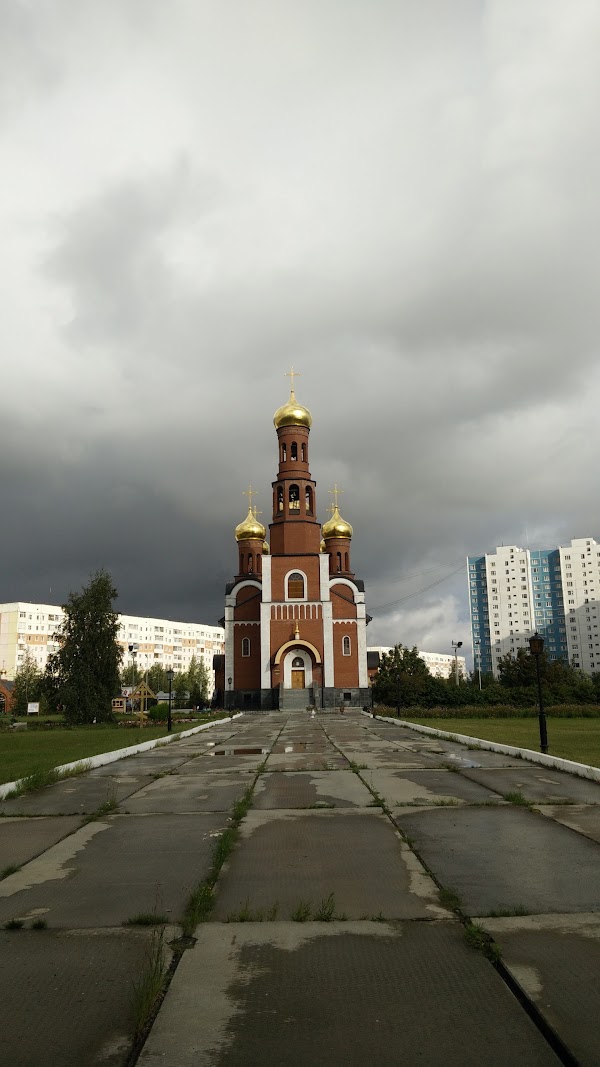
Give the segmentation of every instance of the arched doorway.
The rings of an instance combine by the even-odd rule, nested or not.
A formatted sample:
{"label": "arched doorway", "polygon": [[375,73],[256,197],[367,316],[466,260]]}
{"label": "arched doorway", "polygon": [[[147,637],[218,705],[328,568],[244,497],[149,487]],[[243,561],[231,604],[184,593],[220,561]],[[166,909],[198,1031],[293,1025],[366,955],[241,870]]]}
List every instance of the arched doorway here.
{"label": "arched doorway", "polygon": [[291,689],[305,689],[305,668],[304,659],[299,656],[293,657],[291,668]]}

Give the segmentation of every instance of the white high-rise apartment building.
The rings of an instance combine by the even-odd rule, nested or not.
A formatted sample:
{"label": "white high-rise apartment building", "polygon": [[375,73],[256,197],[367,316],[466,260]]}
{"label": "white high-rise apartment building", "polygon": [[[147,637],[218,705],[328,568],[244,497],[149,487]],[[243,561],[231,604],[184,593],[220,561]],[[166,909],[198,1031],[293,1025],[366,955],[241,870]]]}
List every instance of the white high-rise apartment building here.
{"label": "white high-rise apartment building", "polygon": [[[456,656],[447,654],[419,651],[419,656],[425,663],[431,675],[435,677],[448,678],[455,674],[457,664],[460,677],[466,678],[466,658],[463,656]],[[379,653],[380,657],[384,654],[388,654],[393,650],[393,646],[373,646],[368,648],[367,652],[374,652]]]}
{"label": "white high-rise apartment building", "polygon": [[[137,645],[136,664],[139,672],[143,672],[156,663],[180,673],[188,670],[193,655],[205,664],[209,680],[209,697],[214,688],[213,656],[224,652],[224,628],[200,623],[175,622],[171,620],[119,615],[117,639],[123,650],[122,666],[131,665],[132,661],[129,645]],[[60,606],[17,602],[0,605],[0,670],[7,679],[12,679],[28,653],[40,669],[44,669],[49,655],[60,647],[56,637],[65,616]]]}
{"label": "white high-rise apartment building", "polygon": [[529,637],[536,631],[544,637],[546,654],[550,660],[563,659],[589,674],[600,671],[600,547],[593,538],[572,539],[570,545],[553,549],[531,550],[514,546],[499,546],[494,553],[467,558],[471,621],[475,668],[498,675],[498,661],[508,653],[514,654],[519,647],[528,648]]}

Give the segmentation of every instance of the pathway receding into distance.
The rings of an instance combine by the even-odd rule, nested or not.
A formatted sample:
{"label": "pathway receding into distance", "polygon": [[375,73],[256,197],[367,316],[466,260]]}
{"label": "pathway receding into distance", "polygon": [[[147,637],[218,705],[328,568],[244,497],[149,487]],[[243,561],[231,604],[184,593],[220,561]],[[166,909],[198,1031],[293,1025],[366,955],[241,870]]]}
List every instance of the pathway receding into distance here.
{"label": "pathway receding into distance", "polygon": [[[177,943],[179,961],[138,1060],[144,1067],[259,1064],[496,1065],[597,1064],[600,1058],[596,1020],[600,1003],[600,785],[518,760],[436,739],[356,713],[318,716],[301,713],[251,715],[143,755],[138,755],[0,805],[0,868],[22,865],[0,882],[0,924],[21,920],[23,928],[0,930],[0,994],[3,1006],[2,1061],[18,1067],[125,1065],[132,1043],[131,988],[147,967],[153,929],[124,923],[150,912],[166,916],[166,940]],[[215,847],[236,803],[252,785],[252,803],[216,883],[213,910],[188,941],[181,943],[179,923],[190,895],[210,872]]]}

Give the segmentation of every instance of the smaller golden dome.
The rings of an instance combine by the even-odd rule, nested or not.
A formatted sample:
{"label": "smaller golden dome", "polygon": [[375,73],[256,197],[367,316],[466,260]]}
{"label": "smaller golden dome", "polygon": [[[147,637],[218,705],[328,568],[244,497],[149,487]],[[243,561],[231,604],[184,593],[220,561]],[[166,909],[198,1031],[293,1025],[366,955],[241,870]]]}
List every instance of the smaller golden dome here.
{"label": "smaller golden dome", "polygon": [[332,538],[351,538],[353,534],[353,527],[341,517],[337,504],[335,504],[331,518],[322,526],[323,539],[326,541]]}
{"label": "smaller golden dome", "polygon": [[247,517],[235,528],[235,536],[237,541],[252,539],[264,540],[267,531],[263,525],[253,513],[252,507],[249,507]]}
{"label": "smaller golden dome", "polygon": [[270,552],[270,548],[268,543],[265,539],[263,542],[263,549],[262,547],[263,554],[269,554]]}
{"label": "smaller golden dome", "polygon": [[274,424],[277,429],[283,426],[294,425],[301,425],[310,429],[312,422],[312,417],[310,411],[298,403],[295,397],[295,392],[291,388],[289,401],[277,410],[273,418]]}
{"label": "smaller golden dome", "polygon": [[324,539],[322,539],[320,543],[320,552],[326,552],[327,548],[326,543]]}

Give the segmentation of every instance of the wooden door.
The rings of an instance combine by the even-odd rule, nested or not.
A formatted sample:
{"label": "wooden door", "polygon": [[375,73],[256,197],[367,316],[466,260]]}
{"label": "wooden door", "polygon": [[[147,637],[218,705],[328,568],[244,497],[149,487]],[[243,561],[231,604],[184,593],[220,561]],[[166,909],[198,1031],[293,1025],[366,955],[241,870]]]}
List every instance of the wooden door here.
{"label": "wooden door", "polygon": [[299,669],[293,668],[291,672],[291,685],[292,689],[304,689],[304,681],[305,673],[303,668]]}

